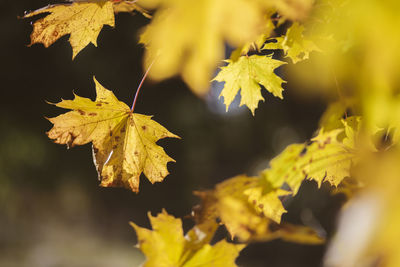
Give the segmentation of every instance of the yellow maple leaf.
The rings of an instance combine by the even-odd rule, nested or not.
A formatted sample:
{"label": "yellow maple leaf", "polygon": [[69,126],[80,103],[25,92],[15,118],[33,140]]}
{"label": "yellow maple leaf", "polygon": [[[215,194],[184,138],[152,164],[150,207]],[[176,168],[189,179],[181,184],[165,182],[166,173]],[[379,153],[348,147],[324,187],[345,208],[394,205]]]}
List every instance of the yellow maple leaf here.
{"label": "yellow maple leaf", "polygon": [[253,240],[269,234],[269,219],[262,215],[259,215],[248,201],[248,197],[242,192],[258,184],[258,180],[257,178],[240,175],[224,181],[216,185],[215,189],[196,193],[201,199],[201,204],[194,211],[195,218],[197,224],[203,224],[208,221],[215,221],[218,217],[221,221],[221,224],[225,225],[232,238],[237,237],[241,240],[246,241]]}
{"label": "yellow maple leaf", "polygon": [[97,45],[97,38],[104,25],[115,26],[115,20],[114,13],[125,12],[130,12],[137,10],[146,16],[146,11],[134,3],[129,3],[125,1],[112,1],[106,0],[92,1],[89,0],[85,1],[75,1],[72,3],[64,4],[50,5],[27,14],[22,18],[26,18],[45,13],[50,13],[50,14],[34,22],[30,45],[37,43],[41,43],[47,48],[64,35],[70,34],[69,41],[73,50],[73,59],[84,48],[90,43]]}
{"label": "yellow maple leaf", "polygon": [[283,49],[285,56],[290,58],[294,64],[301,61],[308,59],[310,52],[315,51],[321,51],[312,40],[307,39],[303,36],[304,26],[299,24],[300,23],[295,22],[287,31],[283,37],[279,37],[271,39],[276,41],[275,43],[273,42],[268,43],[263,46],[263,49]]}
{"label": "yellow maple leaf", "polygon": [[338,101],[336,102],[330,103],[320,118],[319,125],[320,128],[324,128],[325,131],[328,131],[342,127],[342,123],[340,119],[344,117],[342,116],[347,116],[347,109],[351,107],[351,105],[350,101],[348,101],[349,103],[342,101]]}
{"label": "yellow maple leaf", "polygon": [[204,223],[219,218],[222,224],[224,224],[232,238],[236,237],[243,241],[266,241],[278,238],[300,243],[315,244],[320,244],[322,240],[315,231],[307,227],[287,224],[279,224],[282,214],[286,211],[278,197],[290,193],[281,189],[271,190],[262,197],[259,192],[261,179],[254,177],[249,177],[241,175],[227,180],[221,183],[217,184],[214,190],[195,193],[201,198],[202,202],[201,206],[194,211],[197,223]]}
{"label": "yellow maple leaf", "polygon": [[320,187],[323,182],[328,182],[334,186],[338,186],[344,178],[350,176],[350,168],[357,160],[357,155],[355,152],[355,135],[353,127],[360,122],[352,123],[353,117],[349,117],[346,121],[342,121],[342,127],[328,131],[320,130],[318,135],[311,140],[310,144],[293,144],[289,146],[279,155],[270,161],[270,168],[266,169],[261,175],[276,188],[281,187],[285,182],[289,185],[295,195],[299,188],[304,179],[315,180]]}
{"label": "yellow maple leaf", "polygon": [[48,47],[61,37],[70,33],[69,43],[70,41],[73,51],[73,58],[85,47],[91,42],[97,47],[97,38],[104,25],[115,26],[113,3],[107,0],[96,2],[76,2],[69,4],[50,5],[41,9],[28,13],[23,17],[26,18],[45,13],[50,13],[50,15],[40,19],[33,24],[34,29],[31,35],[31,45],[37,43],[41,43]]}
{"label": "yellow maple leaf", "polygon": [[264,85],[265,89],[277,97],[283,99],[282,92],[283,90],[282,85],[285,81],[275,74],[274,70],[284,64],[285,62],[273,59],[271,56],[263,56],[254,55],[250,56],[242,56],[236,61],[227,60],[228,64],[227,66],[221,68],[221,70],[214,79],[215,81],[226,82],[220,96],[224,97],[224,101],[227,110],[241,88],[241,99],[240,106],[245,105],[250,109],[253,115],[258,105],[259,101],[264,100],[261,93],[260,85]]}
{"label": "yellow maple leaf", "polygon": [[59,107],[73,110],[48,120],[55,125],[47,134],[55,143],[64,144],[68,146],[81,145],[92,142],[94,160],[101,182],[100,186],[123,186],[137,193],[139,189],[139,179],[142,171],[151,183],[162,181],[169,173],[167,167],[167,162],[174,162],[156,142],[160,139],[168,137],[179,138],[151,119],[151,116],[133,113],[126,104],[118,100],[112,92],[106,89],[95,80],[97,97],[95,101],[75,95],[74,100],[64,100],[54,105]]}
{"label": "yellow maple leaf", "polygon": [[268,218],[279,224],[281,221],[282,214],[287,212],[283,206],[280,197],[285,196],[291,194],[291,192],[279,188],[275,188],[265,179],[259,179],[259,184],[251,188],[247,189],[243,192],[248,198],[248,200],[256,211],[263,214]]}
{"label": "yellow maple leaf", "polygon": [[[222,240],[212,246],[202,240],[195,242],[191,239],[192,235],[183,236],[182,224],[181,220],[169,215],[164,210],[155,217],[148,214],[153,230],[140,227],[131,222],[132,227],[135,229],[138,237],[138,246],[145,255],[147,259],[143,266],[148,267],[157,267],[161,266],[170,267],[178,266],[183,267],[208,266],[223,267],[236,266],[235,259],[246,245],[236,245]],[[188,232],[193,234],[193,230]]]}

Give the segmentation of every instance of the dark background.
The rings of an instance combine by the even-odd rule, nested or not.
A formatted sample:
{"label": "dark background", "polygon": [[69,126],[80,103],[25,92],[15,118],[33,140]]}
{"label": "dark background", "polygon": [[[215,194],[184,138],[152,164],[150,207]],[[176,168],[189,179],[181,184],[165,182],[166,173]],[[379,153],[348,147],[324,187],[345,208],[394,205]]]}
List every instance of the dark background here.
{"label": "dark background", "polygon": [[[163,182],[152,185],[142,176],[139,195],[124,189],[100,188],[92,160],[90,144],[68,150],[63,146],[54,144],[44,135],[52,126],[44,117],[53,117],[65,111],[45,103],[73,98],[72,91],[84,97],[95,98],[93,76],[121,100],[131,105],[138,84],[143,74],[142,63],[143,48],[137,44],[138,32],[148,21],[140,15],[121,14],[116,16],[116,28],[105,27],[99,36],[97,48],[90,44],[72,61],[72,50],[65,36],[46,50],[41,44],[29,48],[30,20],[17,20],[27,10],[34,10],[50,3],[42,0],[4,1],[0,2],[1,103],[0,160],[0,266],[137,266],[145,259],[135,247],[136,237],[128,222],[133,221],[142,226],[149,227],[147,212],[158,213],[163,208],[178,218],[187,215],[198,200],[192,194],[193,190],[206,189],[225,179],[244,173],[254,175],[268,166],[268,161],[290,143],[307,141],[318,126],[318,120],[325,107],[323,99],[302,97],[292,90],[297,84],[286,74],[285,67],[280,70],[281,74],[289,83],[285,85],[284,100],[279,100],[263,90],[265,102],[261,102],[254,118],[246,107],[232,107],[228,114],[218,97],[222,84],[212,84],[211,93],[204,99],[197,98],[178,77],[159,83],[145,82],[136,107],[136,112],[155,116],[154,119],[183,139],[160,140],[167,153],[178,162],[167,165],[170,173]],[[344,197],[329,195],[327,185],[319,190],[314,182],[304,184],[298,196],[286,199],[284,204],[290,210],[282,219],[297,223],[313,223],[330,236],[335,223],[335,216]],[[238,259],[239,266],[321,266],[325,246],[308,246],[275,241],[248,245]],[[185,229],[192,223],[184,219]]]}

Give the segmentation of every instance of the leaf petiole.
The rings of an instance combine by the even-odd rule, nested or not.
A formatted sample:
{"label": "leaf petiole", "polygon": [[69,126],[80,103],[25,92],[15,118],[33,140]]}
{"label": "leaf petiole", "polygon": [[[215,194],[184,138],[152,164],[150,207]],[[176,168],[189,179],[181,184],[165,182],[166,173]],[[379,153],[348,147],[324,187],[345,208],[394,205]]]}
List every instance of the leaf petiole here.
{"label": "leaf petiole", "polygon": [[137,89],[134,99],[131,109],[131,112],[133,112],[136,104],[137,98],[139,94],[141,88],[150,70],[156,59],[155,57],[153,60],[146,71]]}

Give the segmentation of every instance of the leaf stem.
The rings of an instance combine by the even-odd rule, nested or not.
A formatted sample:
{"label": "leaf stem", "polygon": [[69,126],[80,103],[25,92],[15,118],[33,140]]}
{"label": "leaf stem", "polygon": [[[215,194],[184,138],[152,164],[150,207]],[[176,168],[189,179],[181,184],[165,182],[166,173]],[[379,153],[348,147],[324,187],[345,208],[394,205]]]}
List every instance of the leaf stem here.
{"label": "leaf stem", "polygon": [[341,89],[338,82],[337,78],[336,73],[333,68],[332,71],[336,87],[339,98],[342,103],[346,106],[346,110],[344,116],[345,114],[345,118],[346,120],[348,116],[347,111],[347,102],[344,97],[341,91]]}
{"label": "leaf stem", "polygon": [[138,96],[141,88],[150,70],[156,59],[155,57],[147,69],[137,89],[134,99],[131,109],[131,112],[133,112],[135,107]]}

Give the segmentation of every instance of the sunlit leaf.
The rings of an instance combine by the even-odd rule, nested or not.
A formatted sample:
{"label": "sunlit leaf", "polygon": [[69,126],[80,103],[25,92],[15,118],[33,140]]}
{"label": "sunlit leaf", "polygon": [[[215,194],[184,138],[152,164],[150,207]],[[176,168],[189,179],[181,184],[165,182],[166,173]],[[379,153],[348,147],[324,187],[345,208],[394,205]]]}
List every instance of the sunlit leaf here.
{"label": "sunlit leaf", "polygon": [[285,62],[273,59],[269,56],[262,56],[254,55],[252,56],[242,56],[236,61],[227,60],[228,65],[222,68],[214,80],[220,82],[224,81],[225,83],[224,87],[221,93],[221,97],[224,97],[224,101],[227,111],[240,89],[241,100],[240,105],[246,105],[254,115],[255,109],[257,108],[259,101],[264,100],[261,93],[261,84],[264,88],[275,96],[282,99],[283,98],[282,93],[283,89],[281,84],[285,82],[278,76],[274,72],[274,70],[284,64]]}
{"label": "sunlit leaf", "polygon": [[290,58],[294,64],[298,62],[309,58],[310,52],[315,51],[321,51],[312,40],[307,39],[303,36],[304,26],[300,25],[299,23],[295,22],[287,31],[285,35],[281,37],[273,38],[276,42],[270,42],[264,45],[263,49],[283,49],[285,56]]}
{"label": "sunlit leaf", "polygon": [[148,116],[132,112],[126,104],[118,100],[111,91],[107,90],[95,80],[97,96],[95,101],[75,95],[74,100],[64,100],[54,105],[59,107],[73,110],[48,120],[55,125],[47,134],[55,143],[66,144],[70,147],[77,145],[81,145],[92,142],[94,160],[101,182],[101,186],[122,186],[130,189],[136,193],[139,189],[139,179],[142,171],[151,183],[162,181],[169,173],[167,169],[167,163],[173,161],[156,142],[160,139],[168,137],[179,138],[153,120]]}
{"label": "sunlit leaf", "polygon": [[248,200],[253,206],[257,213],[261,213],[277,223],[281,222],[282,213],[286,213],[286,209],[284,208],[280,198],[287,195],[291,194],[291,192],[278,188],[274,188],[271,184],[267,183],[267,179],[259,179],[259,185],[253,187],[245,190],[244,193],[248,198]]}
{"label": "sunlit leaf", "polygon": [[72,3],[51,5],[45,7],[26,14],[23,18],[29,18],[41,14],[49,14],[33,23],[33,31],[31,35],[31,41],[30,45],[37,43],[41,43],[47,48],[64,35],[70,34],[69,41],[73,50],[73,59],[84,48],[91,43],[96,46],[98,36],[104,25],[115,26],[115,22],[114,13],[125,12],[130,12],[137,10],[143,14],[147,15],[146,11],[136,4],[125,1],[112,1],[106,0],[92,1],[89,0],[85,1],[73,1]]}
{"label": "sunlit leaf", "polygon": [[309,144],[293,144],[289,146],[279,155],[270,161],[270,168],[266,169],[262,174],[273,186],[279,188],[285,183],[290,186],[294,194],[296,194],[303,180],[315,180],[319,186],[324,182],[328,182],[335,187],[346,177],[350,176],[350,169],[352,165],[356,160],[356,155],[354,151],[355,145],[354,140],[355,138],[353,126],[355,125],[348,123],[354,119],[350,118],[342,123],[342,127],[325,133],[324,129],[320,130],[317,136],[313,138]]}
{"label": "sunlit leaf", "polygon": [[268,241],[278,238],[282,238],[288,241],[310,244],[319,244],[324,241],[317,235],[315,231],[307,227],[287,224],[279,224],[282,214],[286,211],[278,198],[289,193],[289,192],[279,189],[271,189],[262,196],[259,191],[263,189],[260,184],[261,180],[255,177],[248,177],[243,175],[234,177],[216,185],[215,190],[206,191],[196,194],[201,198],[202,202],[200,206],[195,210],[195,214],[200,221],[220,219],[221,223],[225,225],[232,238],[237,238],[243,241]]}
{"label": "sunlit leaf", "polygon": [[184,238],[181,220],[169,215],[164,210],[155,217],[148,214],[153,230],[151,230],[137,226],[135,223],[130,223],[137,233],[138,239],[138,245],[141,251],[145,254],[147,259],[143,266],[148,267],[160,267],[158,266],[172,267],[179,266],[184,267],[207,266],[226,267],[236,267],[235,260],[245,245],[236,245],[222,240],[213,245],[206,243],[202,240],[196,239],[200,242],[195,242],[190,238],[194,235],[188,235]]}

